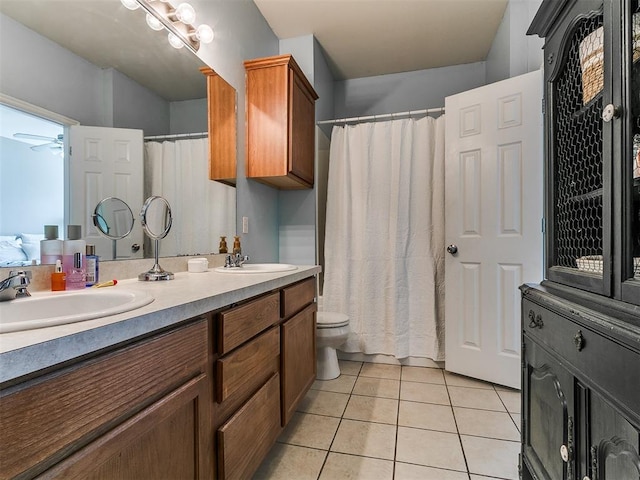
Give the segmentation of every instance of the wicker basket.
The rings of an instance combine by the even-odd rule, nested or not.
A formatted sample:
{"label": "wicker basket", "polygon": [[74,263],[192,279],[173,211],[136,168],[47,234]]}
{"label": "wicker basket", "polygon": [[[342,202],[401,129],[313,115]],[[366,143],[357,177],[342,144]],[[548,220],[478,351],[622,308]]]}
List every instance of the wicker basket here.
{"label": "wicker basket", "polygon": [[586,104],[591,100],[603,89],[604,83],[604,59],[603,40],[604,34],[603,27],[599,27],[583,39],[580,43],[579,48],[579,52],[582,76],[583,103]]}
{"label": "wicker basket", "polygon": [[[591,256],[587,256],[581,257],[576,259],[578,269],[584,271],[592,273],[601,274],[603,273],[603,257],[600,255],[593,255]],[[635,257],[633,260],[634,272],[634,276],[640,276],[640,257]]]}

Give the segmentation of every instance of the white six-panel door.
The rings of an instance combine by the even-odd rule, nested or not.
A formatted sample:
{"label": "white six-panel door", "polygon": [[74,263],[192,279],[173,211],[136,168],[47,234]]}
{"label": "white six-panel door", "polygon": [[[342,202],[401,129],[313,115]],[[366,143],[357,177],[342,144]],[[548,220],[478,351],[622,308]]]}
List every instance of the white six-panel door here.
{"label": "white six-panel door", "polygon": [[541,230],[543,202],[542,74],[537,71],[445,98],[446,138],[445,199],[446,244],[457,247],[457,254],[446,253],[445,273],[446,295],[445,307],[446,339],[445,369],[453,372],[511,387],[520,388],[520,365],[521,339],[519,286],[526,282],[539,282],[542,278],[543,242]]}
{"label": "white six-panel door", "polygon": [[[143,130],[86,126],[71,126],[69,134],[70,155],[69,166],[70,191],[69,196],[69,223],[82,225],[82,235],[88,244],[96,244],[96,254],[104,260],[112,260],[113,241],[101,236],[93,224],[92,215],[99,201],[107,197],[117,197],[126,202],[131,209],[135,219],[134,230],[125,238],[116,242],[118,259],[142,258],[143,234],[139,218],[139,214],[143,201]],[[138,245],[140,250],[135,250],[134,245]]]}

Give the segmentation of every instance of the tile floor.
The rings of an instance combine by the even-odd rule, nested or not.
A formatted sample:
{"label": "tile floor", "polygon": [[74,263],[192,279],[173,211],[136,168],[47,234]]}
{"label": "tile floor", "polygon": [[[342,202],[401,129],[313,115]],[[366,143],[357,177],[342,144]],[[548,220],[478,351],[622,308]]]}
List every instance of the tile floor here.
{"label": "tile floor", "polygon": [[358,479],[367,480],[470,480],[517,479],[520,414],[520,392],[446,372],[441,369],[341,361],[342,376],[332,381],[316,381],[287,427],[255,475],[254,480]]}

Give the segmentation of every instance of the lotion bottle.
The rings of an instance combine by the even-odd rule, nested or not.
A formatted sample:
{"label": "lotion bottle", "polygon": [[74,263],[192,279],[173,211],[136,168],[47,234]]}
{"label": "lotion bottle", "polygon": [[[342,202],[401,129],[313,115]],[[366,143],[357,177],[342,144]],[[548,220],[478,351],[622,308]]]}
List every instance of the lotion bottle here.
{"label": "lotion bottle", "polygon": [[241,244],[240,237],[238,236],[234,236],[233,252],[234,256],[236,254],[241,254]]}
{"label": "lotion bottle", "polygon": [[62,291],[66,290],[66,275],[63,271],[62,262],[59,258],[56,262],[55,269],[51,276],[51,291]]}
{"label": "lotion bottle", "polygon": [[58,238],[58,225],[44,225],[44,231],[45,239],[40,241],[40,260],[41,264],[56,264],[58,260],[62,260],[63,250],[63,241]]}
{"label": "lotion bottle", "polygon": [[63,270],[66,275],[66,290],[78,289],[82,289],[86,287],[86,261],[85,257],[86,247],[86,242],[81,239],[81,225],[68,225],[67,230],[67,238],[63,243]]}
{"label": "lotion bottle", "polygon": [[95,253],[95,245],[86,245],[86,286],[89,287],[99,282],[99,257]]}

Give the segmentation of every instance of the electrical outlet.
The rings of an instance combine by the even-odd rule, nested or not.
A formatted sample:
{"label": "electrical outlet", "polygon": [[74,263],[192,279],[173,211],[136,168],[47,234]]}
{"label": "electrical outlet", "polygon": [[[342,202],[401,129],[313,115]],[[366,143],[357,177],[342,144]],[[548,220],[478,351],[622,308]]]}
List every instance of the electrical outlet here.
{"label": "electrical outlet", "polygon": [[248,232],[248,217],[242,217],[242,230],[243,234],[247,234]]}

